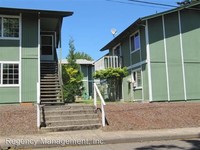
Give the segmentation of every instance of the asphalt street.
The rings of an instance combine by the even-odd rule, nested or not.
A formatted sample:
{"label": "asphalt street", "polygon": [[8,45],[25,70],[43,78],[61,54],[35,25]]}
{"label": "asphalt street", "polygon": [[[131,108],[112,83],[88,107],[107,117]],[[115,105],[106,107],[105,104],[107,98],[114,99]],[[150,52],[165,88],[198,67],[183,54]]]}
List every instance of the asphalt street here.
{"label": "asphalt street", "polygon": [[[46,148],[46,149],[50,150],[89,150],[128,150],[199,150],[200,148],[200,138],[196,139],[178,140],[171,140],[159,141],[139,142],[129,143],[111,144],[101,145],[83,146],[72,146],[66,147],[50,148]],[[43,148],[41,149],[34,149],[37,150],[46,150]]]}

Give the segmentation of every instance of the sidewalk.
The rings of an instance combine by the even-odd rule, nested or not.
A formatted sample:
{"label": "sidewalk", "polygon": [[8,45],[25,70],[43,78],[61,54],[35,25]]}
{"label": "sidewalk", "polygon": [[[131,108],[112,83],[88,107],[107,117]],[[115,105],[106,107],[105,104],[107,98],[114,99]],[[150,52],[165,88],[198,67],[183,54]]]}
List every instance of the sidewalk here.
{"label": "sidewalk", "polygon": [[139,131],[126,131],[108,132],[104,132],[100,130],[88,130],[80,131],[58,132],[52,132],[39,134],[29,135],[20,135],[5,137],[0,137],[0,149],[5,149],[9,147],[13,148],[17,147],[18,148],[43,148],[65,146],[84,145],[111,144],[121,143],[140,142],[148,141],[171,140],[180,139],[199,138],[200,136],[200,127],[196,128],[189,128],[167,129],[162,129]]}

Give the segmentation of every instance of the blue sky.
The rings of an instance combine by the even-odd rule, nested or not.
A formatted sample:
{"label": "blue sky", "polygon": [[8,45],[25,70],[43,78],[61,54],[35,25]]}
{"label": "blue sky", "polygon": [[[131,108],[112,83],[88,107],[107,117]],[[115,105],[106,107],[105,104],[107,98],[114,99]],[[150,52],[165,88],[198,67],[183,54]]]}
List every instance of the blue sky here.
{"label": "blue sky", "polygon": [[[73,16],[65,18],[63,23],[62,34],[62,41],[63,57],[65,58],[68,53],[68,43],[71,36],[74,40],[74,44],[77,51],[84,52],[90,55],[95,60],[103,56],[107,52],[100,52],[99,50],[114,38],[111,32],[111,28],[117,29],[117,35],[125,29],[137,19],[141,17],[153,14],[157,12],[161,12],[172,8],[168,7],[155,7],[151,5],[143,5],[125,0],[117,0],[115,1],[128,2],[127,4],[123,3],[113,2],[105,0],[0,0],[1,7],[33,8],[38,9],[59,10],[72,11],[74,12]],[[145,0],[145,1],[176,5],[176,2],[182,0]]]}

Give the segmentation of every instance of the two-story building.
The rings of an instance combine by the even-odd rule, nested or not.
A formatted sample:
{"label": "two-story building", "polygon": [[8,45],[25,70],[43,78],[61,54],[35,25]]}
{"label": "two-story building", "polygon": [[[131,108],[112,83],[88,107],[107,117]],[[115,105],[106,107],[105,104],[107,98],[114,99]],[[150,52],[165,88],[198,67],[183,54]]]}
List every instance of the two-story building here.
{"label": "two-story building", "polygon": [[41,96],[41,103],[53,103],[62,102],[62,94],[60,77],[60,73],[58,60],[57,51],[61,50],[61,30],[63,18],[69,16],[73,14],[72,12],[64,11],[56,11],[40,10],[28,9],[6,8],[0,8],[0,103],[36,103]]}
{"label": "two-story building", "polygon": [[[123,79],[122,88],[121,88],[123,100],[129,100],[149,102],[158,101],[175,101],[200,100],[200,80],[198,79],[200,75],[200,2],[196,2],[191,4],[179,7],[163,12],[141,18],[137,20],[101,49],[101,51],[109,50],[109,55],[96,62],[96,65],[103,64],[106,66],[100,69],[111,67],[127,67],[130,75]],[[113,66],[117,61],[118,65]]]}

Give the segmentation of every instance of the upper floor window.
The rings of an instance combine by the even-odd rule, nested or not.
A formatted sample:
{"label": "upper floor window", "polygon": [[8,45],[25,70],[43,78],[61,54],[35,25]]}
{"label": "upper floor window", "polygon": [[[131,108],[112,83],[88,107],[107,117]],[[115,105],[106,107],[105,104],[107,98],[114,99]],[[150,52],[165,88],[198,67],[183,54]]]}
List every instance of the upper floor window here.
{"label": "upper floor window", "polygon": [[5,38],[19,38],[19,18],[5,17],[0,17],[0,37]]}
{"label": "upper floor window", "polygon": [[135,51],[140,49],[140,36],[139,32],[136,32],[135,34],[131,36],[131,52]]}

